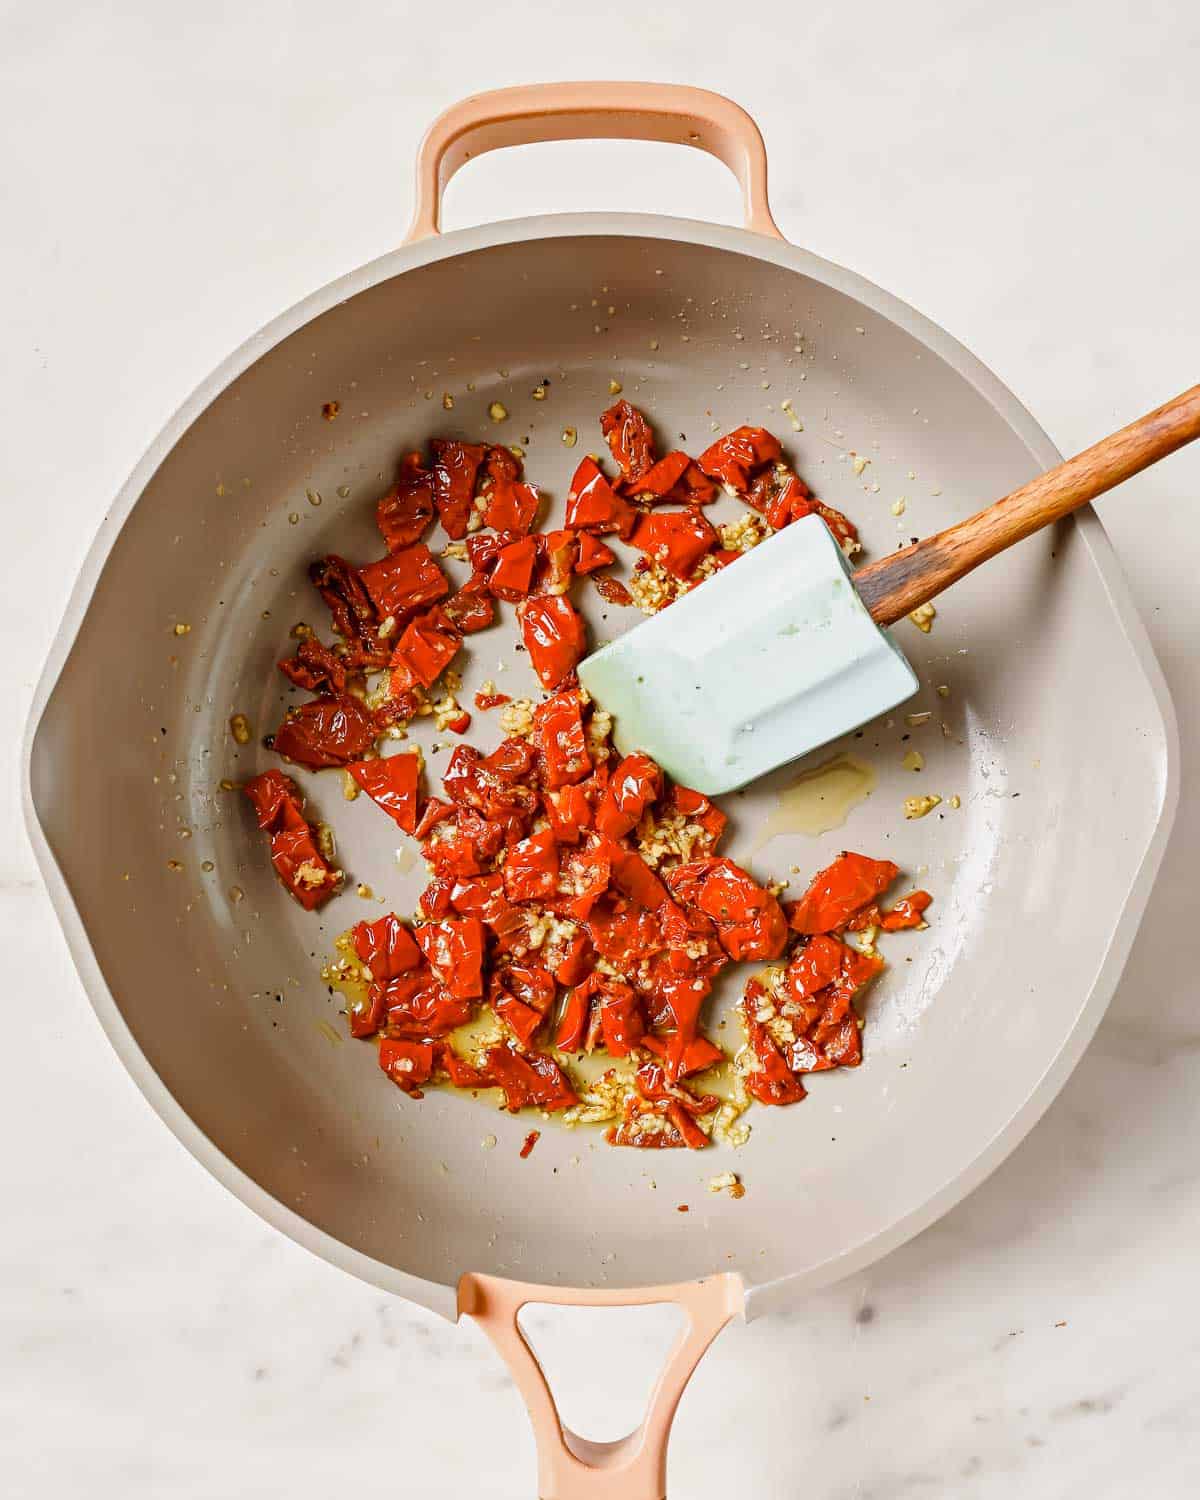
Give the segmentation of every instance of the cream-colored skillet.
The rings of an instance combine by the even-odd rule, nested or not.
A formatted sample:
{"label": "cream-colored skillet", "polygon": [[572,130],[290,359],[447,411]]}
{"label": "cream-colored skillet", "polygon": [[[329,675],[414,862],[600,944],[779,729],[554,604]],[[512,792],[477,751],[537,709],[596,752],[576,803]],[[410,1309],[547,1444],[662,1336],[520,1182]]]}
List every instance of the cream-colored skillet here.
{"label": "cream-colored skillet", "polygon": [[[301,777],[314,811],[335,825],[351,890],[317,917],[299,911],[274,883],[247,808],[220,788],[272,763],[268,751],[229,736],[231,713],[272,728],[285,701],[274,665],[297,618],[316,618],[304,568],[320,552],[377,555],[372,510],[399,454],[439,432],[478,435],[497,400],[510,412],[502,439],[525,447],[530,474],[560,501],[616,379],[663,431],[694,451],[715,430],[755,421],[779,431],[811,486],[858,521],[871,556],[941,530],[1058,462],[1056,450],[1014,396],[954,340],[885,291],[782,240],[768,210],[764,148],[752,121],[728,100],[695,89],[585,83],[506,90],[464,101],[435,123],[418,158],[418,212],[407,244],[293,307],[232,355],[167,425],[106,514],[38,690],[26,748],[26,803],[31,837],[82,977],[108,1035],[152,1105],[205,1166],[265,1218],[333,1263],[447,1316],[476,1315],[511,1365],[538,1427],[539,1495],[661,1500],[669,1419],[693,1364],[729,1317],[769,1312],[881,1256],[952,1206],[1011,1151],[1060,1089],[1107,1006],[1145,903],[1175,807],[1178,759],[1170,701],[1101,527],[1086,509],[957,585],[927,637],[901,624],[926,710],[919,786],[945,799],[930,817],[905,822],[904,722],[879,721],[832,751],[869,768],[875,788],[840,828],[767,837],[792,771],[765,778],[730,799],[732,854],[763,874],[813,870],[845,844],[894,859],[935,893],[930,931],[896,939],[868,1012],[864,1067],[816,1079],[802,1107],[760,1112],[739,1154],[615,1151],[586,1133],[547,1129],[528,1161],[517,1154],[527,1123],[445,1092],[407,1102],[354,1043],[317,972],[338,931],[369,911],[351,892],[361,880],[399,911],[411,910],[423,873],[365,800],[343,805],[335,778]],[[639,215],[555,215],[438,234],[441,188],[463,162],[497,146],[601,134],[681,142],[721,156],[743,184],[746,228]],[[565,1433],[515,1314],[528,1301],[619,1304],[665,1300],[682,1303],[689,1320],[638,1433],[601,1448]],[[508,692],[533,689],[503,627],[472,650],[465,692],[505,667]],[[595,600],[588,623],[601,643],[628,626],[628,616]],[[739,1202],[704,1190],[707,1177],[733,1165],[749,1189]],[[742,975],[731,974],[717,1009],[735,998]]]}

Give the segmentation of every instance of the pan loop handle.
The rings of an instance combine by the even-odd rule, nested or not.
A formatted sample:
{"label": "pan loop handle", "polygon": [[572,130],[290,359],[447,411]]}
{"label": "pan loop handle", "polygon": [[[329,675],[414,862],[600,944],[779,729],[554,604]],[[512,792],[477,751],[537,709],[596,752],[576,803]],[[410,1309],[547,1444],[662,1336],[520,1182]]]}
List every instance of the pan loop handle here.
{"label": "pan loop handle", "polygon": [[418,150],[415,214],[404,243],[411,243],[440,232],[442,194],[453,174],[469,160],[500,147],[572,139],[636,139],[681,144],[704,150],[726,164],[741,184],[746,229],[783,239],[768,207],[766,151],[760,131],[751,116],[732,100],[714,92],[684,85],[595,81],[518,86],[470,96],[449,108],[431,125]]}
{"label": "pan loop handle", "polygon": [[[468,1273],[458,1283],[458,1312],[474,1317],[508,1366],[529,1411],[538,1451],[538,1500],[665,1500],[667,1446],[673,1417],[691,1374],[719,1332],[744,1310],[744,1285],[739,1275],[725,1273],[688,1283],[623,1291],[568,1289],[521,1283],[492,1276]],[[617,1442],[591,1442],[564,1427],[543,1370],[519,1328],[518,1313],[530,1303],[578,1306],[629,1306],[671,1302],[681,1307],[687,1320],[653,1390],[641,1426]]]}

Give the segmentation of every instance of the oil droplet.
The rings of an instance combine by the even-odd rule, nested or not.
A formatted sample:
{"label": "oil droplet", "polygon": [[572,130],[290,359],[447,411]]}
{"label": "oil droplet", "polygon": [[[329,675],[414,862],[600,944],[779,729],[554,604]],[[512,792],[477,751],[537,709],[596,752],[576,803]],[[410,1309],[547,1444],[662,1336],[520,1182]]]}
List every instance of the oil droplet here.
{"label": "oil droplet", "polygon": [[322,497],[320,493],[312,489],[306,489],[306,498],[309,504],[314,507],[319,507],[322,503]]}
{"label": "oil droplet", "polygon": [[853,808],[866,799],[876,785],[876,773],[872,767],[848,754],[841,754],[799,774],[780,794],[776,810],[764,821],[750,852],[757,853],[778,836],[788,834],[815,836],[841,826]]}

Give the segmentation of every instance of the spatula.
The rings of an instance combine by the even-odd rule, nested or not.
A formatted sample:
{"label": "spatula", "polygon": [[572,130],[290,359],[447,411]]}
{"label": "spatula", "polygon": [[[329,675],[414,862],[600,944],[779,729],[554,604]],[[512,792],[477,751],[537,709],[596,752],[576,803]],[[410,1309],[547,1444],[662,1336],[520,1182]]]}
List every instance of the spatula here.
{"label": "spatula", "polygon": [[918,691],[917,677],[887,630],[997,553],[1055,521],[1200,436],[1200,384],[960,523],[851,573],[826,524],[816,514],[799,520],[581,663],[578,678],[591,695],[614,715],[618,748],[645,750],[678,781],[711,795],[734,789],[894,708]]}

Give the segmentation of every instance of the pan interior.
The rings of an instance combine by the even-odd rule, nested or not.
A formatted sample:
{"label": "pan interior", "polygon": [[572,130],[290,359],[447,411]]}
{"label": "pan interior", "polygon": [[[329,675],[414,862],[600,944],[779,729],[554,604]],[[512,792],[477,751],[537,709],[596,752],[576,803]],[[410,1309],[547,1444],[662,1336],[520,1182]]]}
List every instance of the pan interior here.
{"label": "pan interior", "polygon": [[[339,930],[387,908],[410,912],[425,875],[414,848],[365,798],[343,802],[339,773],[296,773],[316,815],[335,825],[348,891],[317,916],[301,913],[275,883],[244,800],[218,787],[278,763],[258,742],[292,700],[274,667],[299,619],[329,632],[304,568],[330,549],[364,562],[381,551],[371,515],[401,453],[440,433],[515,442],[558,508],[577,460],[601,446],[597,421],[614,381],[651,415],[666,445],[699,450],[718,432],[748,421],[777,430],[815,491],[858,521],[871,556],[946,524],[1031,476],[1039,465],[988,399],[918,338],[822,280],[729,249],[642,235],[587,234],[478,248],[384,280],[335,306],[265,353],[211,404],[161,463],[115,543],[36,737],[32,775],[37,812],[124,1021],[175,1099],[223,1153],[271,1194],[344,1243],[389,1266],[447,1284],[468,1268],[550,1283],[633,1285],[737,1268],[754,1284],[835,1261],[927,1202],[1001,1131],[1073,1033],[1161,805],[1164,760],[1159,712],[1081,533],[1072,525],[1032,540],[952,591],[927,637],[905,621],[898,634],[922,682],[917,728],[898,714],[808,761],[846,751],[873,769],[875,787],[838,828],[768,837],[795,767],[728,799],[731,856],[797,885],[844,846],[892,858],[935,895],[931,930],[888,942],[889,970],[869,1000],[863,1068],[813,1079],[809,1100],[789,1110],[755,1109],[742,1151],[640,1153],[607,1148],[596,1134],[548,1127],[528,1161],[517,1153],[529,1125],[477,1100],[435,1092],[414,1105],[382,1077],[370,1046],[352,1042],[317,970]],[[512,695],[534,691],[506,623],[470,640],[463,701],[488,677]],[[583,593],[597,640],[641,619]],[[748,1188],[740,1202],[705,1191],[708,1177],[734,1168]],[[946,799],[927,818],[905,821],[903,799],[922,792]],[[227,729],[232,713],[248,715],[257,739],[240,748]],[[476,716],[476,743],[499,739],[493,715]],[[718,1003],[735,998],[746,969],[730,975]],[[422,730],[433,771],[448,758]],[[387,907],[354,894],[362,881]]]}

